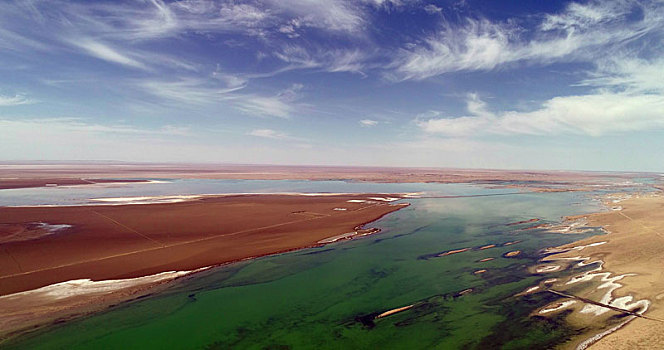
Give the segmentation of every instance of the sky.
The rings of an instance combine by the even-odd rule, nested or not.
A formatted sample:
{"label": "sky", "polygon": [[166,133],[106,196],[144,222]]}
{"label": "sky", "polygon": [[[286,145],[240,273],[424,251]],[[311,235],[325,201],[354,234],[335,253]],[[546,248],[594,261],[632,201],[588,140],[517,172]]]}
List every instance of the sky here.
{"label": "sky", "polygon": [[196,0],[70,1],[58,0],[7,0],[0,2],[0,160],[99,160],[265,164],[346,165],[527,169],[664,171],[664,1],[594,1],[272,0],[230,1]]}

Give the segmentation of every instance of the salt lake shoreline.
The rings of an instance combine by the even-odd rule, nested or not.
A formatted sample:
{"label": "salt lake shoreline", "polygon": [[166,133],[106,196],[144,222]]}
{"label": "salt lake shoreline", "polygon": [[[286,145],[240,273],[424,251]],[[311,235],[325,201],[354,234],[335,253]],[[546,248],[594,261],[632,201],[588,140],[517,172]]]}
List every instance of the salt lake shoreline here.
{"label": "salt lake shoreline", "polygon": [[[629,209],[630,202],[622,204],[618,210],[611,200],[606,200],[605,205],[608,211],[585,215],[588,221],[585,225],[602,226],[609,232],[609,236],[595,236],[581,240],[557,248],[566,249],[572,247],[579,247],[580,242],[585,244],[583,257],[579,260],[583,263],[599,260],[596,256],[600,255],[602,259],[602,272],[611,274],[605,266],[611,266],[611,249],[605,246],[605,242],[611,239],[614,232],[605,226],[611,226],[612,221],[604,216],[618,213]],[[577,337],[571,342],[562,346],[581,349],[580,345],[590,346],[594,349],[615,348],[616,344],[619,344],[619,340],[630,336],[622,335],[630,333],[629,323],[635,323],[630,321],[612,329],[598,338],[596,334],[589,334]],[[173,282],[207,270],[206,268],[201,270],[172,272],[178,274],[171,279],[145,284],[138,284],[135,292],[131,292],[130,294],[103,304],[103,307],[85,310],[83,314],[77,315],[76,317],[101,311],[113,305],[139,299],[156,291],[161,286],[166,286]],[[240,261],[258,258],[263,256],[281,254],[287,252],[318,246],[337,241],[329,239],[337,237],[344,239],[353,237],[342,234],[327,238],[312,245],[299,247],[282,251],[259,255],[217,265],[226,265]],[[629,282],[621,286],[623,291],[629,289]],[[10,334],[9,337],[14,337],[21,332]],[[369,223],[369,222],[356,226],[356,230],[360,227]],[[37,327],[49,326],[47,324],[42,324]],[[572,305],[567,303],[562,309]],[[566,257],[563,252],[559,257]],[[629,198],[634,201],[640,198]],[[578,227],[580,225],[572,224],[572,226]],[[563,305],[569,301],[563,301]],[[379,218],[369,221],[373,222]],[[27,331],[23,328],[22,332]],[[589,338],[593,341],[588,342]]]}
{"label": "salt lake shoreline", "polygon": [[[41,329],[56,323],[64,322],[100,312],[114,306],[140,299],[166,288],[174,283],[220,266],[226,266],[240,262],[326,245],[340,241],[361,238],[381,232],[379,228],[364,227],[397,210],[407,207],[408,203],[391,204],[391,202],[404,198],[395,196],[379,197],[380,194],[332,194],[324,193],[319,196],[304,193],[302,197],[329,197],[341,196],[349,205],[380,206],[389,206],[377,214],[367,210],[366,219],[351,223],[354,227],[352,231],[333,235],[309,243],[242,257],[190,270],[176,271],[166,271],[148,275],[135,276],[128,278],[105,280],[95,280],[88,278],[63,281],[34,289],[26,290],[0,296],[0,344],[29,332]],[[253,194],[228,194],[219,197],[253,197],[260,196],[277,197],[285,194],[265,194],[259,195]],[[138,207],[169,204],[159,203],[144,203],[142,205],[124,204],[128,207]],[[195,197],[187,200],[196,201],[203,197]],[[288,194],[289,198],[295,194]],[[208,198],[215,196],[204,196]],[[173,203],[184,203],[180,201]]]}

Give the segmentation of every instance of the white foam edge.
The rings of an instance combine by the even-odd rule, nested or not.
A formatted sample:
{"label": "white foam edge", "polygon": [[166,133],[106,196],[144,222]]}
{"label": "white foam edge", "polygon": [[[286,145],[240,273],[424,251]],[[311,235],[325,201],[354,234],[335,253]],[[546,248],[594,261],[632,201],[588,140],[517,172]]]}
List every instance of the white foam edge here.
{"label": "white foam edge", "polygon": [[145,284],[150,284],[174,279],[192,273],[202,271],[210,267],[200,268],[200,269],[184,271],[168,271],[146,276],[124,279],[105,280],[95,281],[88,279],[77,279],[57,283],[31,290],[0,296],[0,302],[25,298],[45,298],[51,300],[57,300],[85,295],[106,294],[116,291]]}

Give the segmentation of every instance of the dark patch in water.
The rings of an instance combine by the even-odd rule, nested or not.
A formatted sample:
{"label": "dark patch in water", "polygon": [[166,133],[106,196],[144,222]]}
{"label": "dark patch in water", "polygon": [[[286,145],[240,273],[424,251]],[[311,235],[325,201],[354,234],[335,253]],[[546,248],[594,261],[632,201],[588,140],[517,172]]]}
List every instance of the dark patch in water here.
{"label": "dark patch in water", "polygon": [[292,347],[288,345],[275,344],[271,344],[273,345],[269,345],[262,348],[265,350],[288,350],[292,349]]}
{"label": "dark patch in water", "polygon": [[[131,299],[131,301],[135,301],[143,299],[146,299],[151,297],[155,295],[155,293],[148,293],[139,296],[133,299]],[[114,306],[116,305],[111,305]]]}
{"label": "dark patch in water", "polygon": [[299,254],[301,256],[314,255],[328,252],[336,250],[333,248],[329,248],[327,249],[317,250],[309,252],[307,252]]}
{"label": "dark patch in water", "polygon": [[582,333],[583,329],[573,329],[566,323],[565,319],[572,311],[566,310],[550,317],[536,316],[529,316],[533,308],[541,307],[560,298],[550,295],[552,293],[537,293],[519,299],[505,300],[496,304],[500,309],[500,314],[505,316],[505,320],[495,325],[492,329],[492,334],[481,339],[477,342],[466,344],[464,348],[475,349],[498,349],[502,348],[517,349],[551,349],[577,335]]}
{"label": "dark patch in water", "polygon": [[372,242],[373,244],[378,243],[382,241],[389,240],[411,235],[421,231],[429,227],[429,225],[424,225],[426,226],[421,226],[407,233],[398,234],[393,236],[389,237],[380,238],[376,239]]}
{"label": "dark patch in water", "polygon": [[376,316],[377,316],[381,313],[375,312],[377,313],[365,314],[367,315],[362,315],[355,317],[355,321],[361,324],[367,329],[372,329],[376,326],[374,321]]}

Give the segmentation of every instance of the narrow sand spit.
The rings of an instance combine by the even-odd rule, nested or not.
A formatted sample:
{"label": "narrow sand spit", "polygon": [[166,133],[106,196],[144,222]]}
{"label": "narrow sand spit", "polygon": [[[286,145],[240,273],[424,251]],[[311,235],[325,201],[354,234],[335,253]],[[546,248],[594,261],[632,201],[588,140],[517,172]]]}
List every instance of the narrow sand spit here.
{"label": "narrow sand spit", "polygon": [[557,271],[561,269],[561,266],[559,265],[548,265],[544,266],[541,266],[536,268],[536,273],[546,273],[553,272]]}
{"label": "narrow sand spit", "polygon": [[575,300],[568,300],[566,301],[565,301],[553,304],[542,309],[537,313],[542,314],[546,314],[558,311],[565,309],[570,306],[578,302]]}
{"label": "narrow sand spit", "polygon": [[45,325],[58,319],[70,317],[73,309],[82,314],[96,311],[121,301],[136,298],[149,292],[159,285],[163,285],[183,276],[208,269],[203,268],[191,271],[169,271],[143,277],[97,281],[89,279],[81,279],[62,282],[27,291],[0,296],[0,328],[4,334],[9,334],[31,327]]}
{"label": "narrow sand spit", "polygon": [[471,248],[463,248],[461,249],[452,250],[436,255],[439,257],[441,257],[456,254],[464,252],[471,250]]}
{"label": "narrow sand spit", "polygon": [[379,319],[382,318],[410,309],[415,305],[413,304],[410,305],[393,309],[386,311],[376,316],[375,319]]}

